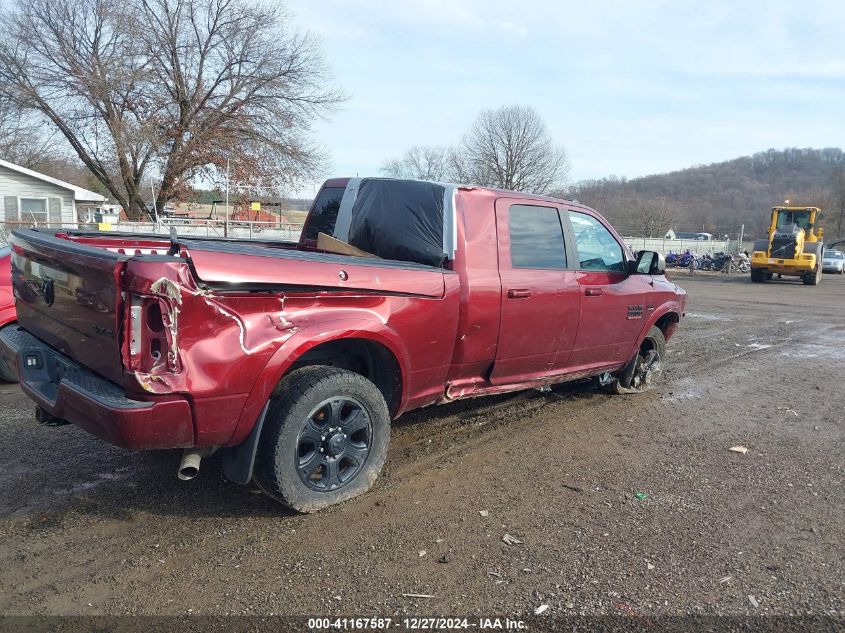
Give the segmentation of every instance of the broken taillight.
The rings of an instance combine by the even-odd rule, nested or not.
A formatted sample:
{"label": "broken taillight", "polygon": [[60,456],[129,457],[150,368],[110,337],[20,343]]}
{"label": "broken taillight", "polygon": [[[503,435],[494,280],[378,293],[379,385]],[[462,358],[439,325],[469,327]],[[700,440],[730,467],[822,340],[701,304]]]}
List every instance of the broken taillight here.
{"label": "broken taillight", "polygon": [[175,372],[179,370],[176,338],[178,310],[168,305],[167,300],[157,297],[131,295],[127,314],[125,355],[124,362],[126,367],[134,371],[151,374],[167,372]]}

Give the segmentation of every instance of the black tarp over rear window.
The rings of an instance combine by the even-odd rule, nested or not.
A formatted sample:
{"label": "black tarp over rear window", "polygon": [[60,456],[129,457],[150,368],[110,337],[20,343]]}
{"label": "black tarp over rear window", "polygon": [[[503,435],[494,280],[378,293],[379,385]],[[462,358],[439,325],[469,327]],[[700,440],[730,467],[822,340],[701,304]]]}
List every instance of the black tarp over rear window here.
{"label": "black tarp over rear window", "polygon": [[444,203],[445,187],[427,182],[396,180],[368,179],[361,182],[352,213],[348,242],[354,246],[383,258],[413,262],[440,267],[447,258],[443,251]]}

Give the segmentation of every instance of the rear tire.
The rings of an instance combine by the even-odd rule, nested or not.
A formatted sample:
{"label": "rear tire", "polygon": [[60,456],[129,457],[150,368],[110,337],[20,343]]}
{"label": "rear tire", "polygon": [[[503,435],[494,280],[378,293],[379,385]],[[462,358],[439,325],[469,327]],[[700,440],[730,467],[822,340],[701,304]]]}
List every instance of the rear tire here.
{"label": "rear tire", "polygon": [[649,330],[636,355],[629,364],[617,373],[612,382],[604,386],[605,391],[622,395],[642,393],[653,389],[664,371],[666,344],[665,338],[661,330],[655,326]]}
{"label": "rear tire", "polygon": [[[1,356],[0,359],[0,382],[9,383],[18,383],[18,376],[16,371],[11,367],[8,364]],[[0,332],[7,327],[14,327],[16,324],[9,324],[0,329]]]}
{"label": "rear tire", "polygon": [[384,397],[374,384],[359,374],[334,367],[312,366],[296,370],[284,378],[280,386],[282,395],[271,404],[257,451],[254,478],[264,492],[294,510],[305,513],[316,511],[363,494],[372,487],[386,459],[390,434],[390,417]]}
{"label": "rear tire", "polygon": [[761,283],[765,281],[767,277],[765,272],[759,269],[755,269],[751,268],[751,282],[756,283]]}

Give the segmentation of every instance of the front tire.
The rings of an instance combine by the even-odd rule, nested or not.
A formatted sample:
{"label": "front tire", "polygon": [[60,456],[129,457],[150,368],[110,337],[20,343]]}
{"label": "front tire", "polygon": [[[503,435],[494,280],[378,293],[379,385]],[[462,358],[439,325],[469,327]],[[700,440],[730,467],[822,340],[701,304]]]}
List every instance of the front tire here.
{"label": "front tire", "polygon": [[612,382],[606,385],[605,389],[612,393],[619,394],[635,394],[652,390],[662,375],[664,369],[666,350],[666,343],[665,338],[661,330],[655,326],[650,329],[636,355],[629,364],[617,373]]}
{"label": "front tire", "polygon": [[270,496],[298,512],[313,512],[363,494],[371,488],[386,460],[390,434],[390,417],[384,397],[374,384],[359,374],[334,367],[318,366],[298,369],[285,377],[280,385],[281,396],[271,404],[257,452],[254,477],[259,486]]}
{"label": "front tire", "polygon": [[805,285],[819,285],[821,280],[822,274],[821,267],[817,266],[815,270],[812,273],[808,273],[802,277],[802,280]]}

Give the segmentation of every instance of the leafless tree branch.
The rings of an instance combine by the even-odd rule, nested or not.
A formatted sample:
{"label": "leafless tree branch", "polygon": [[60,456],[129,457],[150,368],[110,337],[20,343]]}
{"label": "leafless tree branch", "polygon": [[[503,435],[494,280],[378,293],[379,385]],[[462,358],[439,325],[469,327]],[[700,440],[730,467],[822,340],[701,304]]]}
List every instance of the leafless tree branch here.
{"label": "leafless tree branch", "polygon": [[183,194],[198,175],[218,178],[230,158],[236,178],[293,187],[312,175],[322,159],[322,153],[307,140],[312,122],[329,113],[346,97],[333,86],[316,37],[293,30],[284,5],[238,0],[23,0],[0,15],[0,94],[23,109],[36,113],[62,134],[86,166],[134,218],[148,211],[142,184],[154,171],[160,181],[155,203],[157,208]]}
{"label": "leafless tree branch", "polygon": [[569,169],[568,159],[563,147],[554,143],[541,117],[530,107],[511,106],[492,110],[483,110],[470,129],[457,145],[448,148],[427,146],[414,146],[398,158],[385,160],[381,172],[391,177],[460,182],[542,194],[562,190],[566,185]]}

